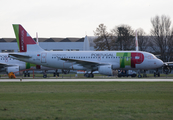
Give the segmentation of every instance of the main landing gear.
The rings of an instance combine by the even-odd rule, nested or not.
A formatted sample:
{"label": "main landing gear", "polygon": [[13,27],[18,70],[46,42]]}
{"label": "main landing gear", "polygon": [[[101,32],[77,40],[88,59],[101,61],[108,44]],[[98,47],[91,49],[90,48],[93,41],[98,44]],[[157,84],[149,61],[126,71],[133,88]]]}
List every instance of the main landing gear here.
{"label": "main landing gear", "polygon": [[94,74],[92,73],[85,73],[84,76],[88,78],[93,78],[94,76]]}
{"label": "main landing gear", "polygon": [[154,77],[156,77],[156,76],[160,77],[160,73],[157,68],[156,71],[154,73]]}
{"label": "main landing gear", "polygon": [[143,77],[147,77],[146,70],[144,70]]}
{"label": "main landing gear", "polygon": [[138,70],[138,78],[142,78],[142,75],[140,74],[140,70]]}
{"label": "main landing gear", "polygon": [[43,73],[43,78],[47,78],[47,76],[46,69]]}
{"label": "main landing gear", "polygon": [[30,77],[30,73],[27,72],[29,71],[25,71],[23,72],[24,76],[24,77],[28,77],[26,76]]}
{"label": "main landing gear", "polygon": [[55,76],[59,77],[59,75],[58,70],[55,70],[54,77],[57,77]]}
{"label": "main landing gear", "polygon": [[147,77],[146,70],[143,71],[143,77],[140,73],[142,72],[139,70],[138,71],[138,78]]}

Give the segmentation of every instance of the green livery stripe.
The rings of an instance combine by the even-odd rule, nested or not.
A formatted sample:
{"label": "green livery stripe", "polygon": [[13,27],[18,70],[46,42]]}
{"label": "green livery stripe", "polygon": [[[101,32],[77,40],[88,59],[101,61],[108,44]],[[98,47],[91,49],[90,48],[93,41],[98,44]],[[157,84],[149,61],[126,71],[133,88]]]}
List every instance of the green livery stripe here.
{"label": "green livery stripe", "polygon": [[124,52],[126,53],[117,53],[116,56],[119,57],[120,57],[120,68],[125,68],[125,66],[131,66],[131,53]]}
{"label": "green livery stripe", "polygon": [[30,69],[32,67],[37,66],[35,64],[27,63],[26,64],[26,69]]}
{"label": "green livery stripe", "polygon": [[19,40],[19,25],[13,25],[13,27],[15,34],[17,42],[19,49],[20,51]]}

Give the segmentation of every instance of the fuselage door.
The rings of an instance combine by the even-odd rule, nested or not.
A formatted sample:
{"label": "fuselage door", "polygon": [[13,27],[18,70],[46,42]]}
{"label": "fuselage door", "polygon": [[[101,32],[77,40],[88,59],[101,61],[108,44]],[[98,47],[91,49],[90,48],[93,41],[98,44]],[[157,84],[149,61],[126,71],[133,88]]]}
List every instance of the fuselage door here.
{"label": "fuselage door", "polygon": [[8,62],[8,57],[5,56],[5,62]]}
{"label": "fuselage door", "polygon": [[47,53],[41,53],[41,63],[46,63],[46,61]]}

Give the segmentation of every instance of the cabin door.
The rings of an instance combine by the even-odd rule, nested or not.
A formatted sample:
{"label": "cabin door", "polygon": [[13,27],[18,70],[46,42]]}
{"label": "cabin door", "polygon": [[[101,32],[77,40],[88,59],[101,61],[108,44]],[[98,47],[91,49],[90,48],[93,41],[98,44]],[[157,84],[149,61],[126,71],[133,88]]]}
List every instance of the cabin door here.
{"label": "cabin door", "polygon": [[41,53],[41,63],[46,63],[46,61],[47,53]]}

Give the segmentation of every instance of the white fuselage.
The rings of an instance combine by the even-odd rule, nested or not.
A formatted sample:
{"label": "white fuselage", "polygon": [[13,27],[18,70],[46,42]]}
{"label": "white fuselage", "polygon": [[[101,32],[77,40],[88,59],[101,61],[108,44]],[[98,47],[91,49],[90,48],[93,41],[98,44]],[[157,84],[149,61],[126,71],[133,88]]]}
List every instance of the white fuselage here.
{"label": "white fuselage", "polygon": [[20,58],[20,60],[21,60],[35,64],[42,65],[49,67],[51,67],[57,69],[66,69],[85,70],[90,70],[90,69],[94,70],[98,70],[98,67],[95,66],[91,67],[90,62],[93,63],[97,63],[101,65],[107,64],[108,65],[112,65],[113,70],[114,69],[137,69],[137,70],[141,69],[145,69],[145,70],[158,68],[162,66],[163,62],[152,54],[147,52],[137,51],[55,51],[43,51],[39,52],[32,52],[20,53],[23,55],[28,55],[32,58]]}

